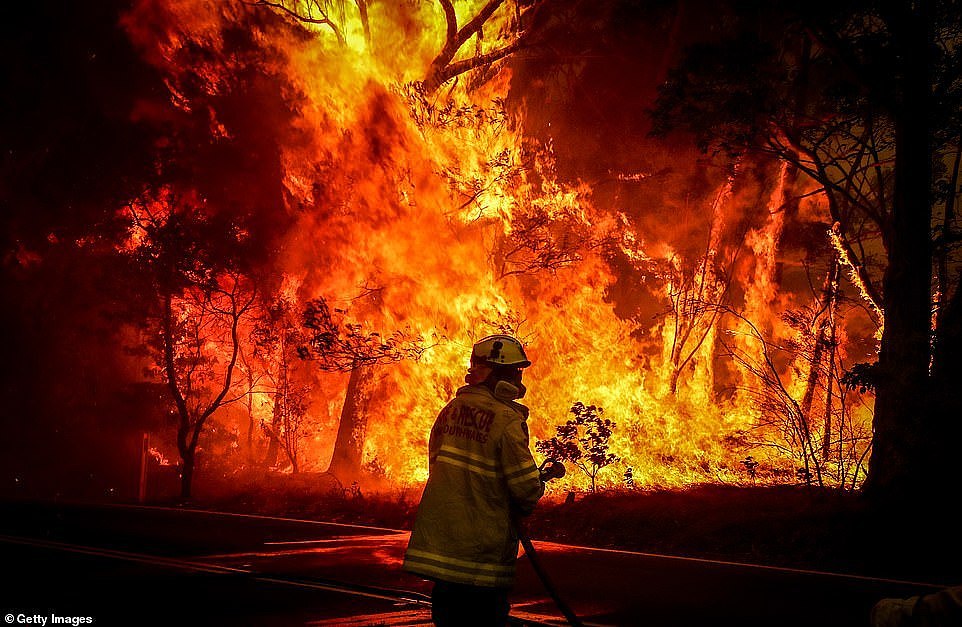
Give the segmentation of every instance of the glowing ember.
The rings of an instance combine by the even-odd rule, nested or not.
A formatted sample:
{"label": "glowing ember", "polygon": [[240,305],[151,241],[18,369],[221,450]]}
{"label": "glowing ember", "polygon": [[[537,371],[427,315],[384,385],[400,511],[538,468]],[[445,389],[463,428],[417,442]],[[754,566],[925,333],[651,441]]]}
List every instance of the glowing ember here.
{"label": "glowing ember", "polygon": [[154,447],[150,447],[148,452],[155,461],[161,466],[170,466],[171,464],[170,460],[162,453]]}

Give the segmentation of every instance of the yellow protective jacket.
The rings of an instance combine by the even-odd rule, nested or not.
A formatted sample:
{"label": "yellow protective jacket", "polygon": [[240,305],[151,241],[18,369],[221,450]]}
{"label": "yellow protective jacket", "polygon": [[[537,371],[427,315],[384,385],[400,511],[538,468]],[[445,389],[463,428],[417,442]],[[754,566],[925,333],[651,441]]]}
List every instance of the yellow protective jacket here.
{"label": "yellow protective jacket", "polygon": [[539,472],[528,446],[527,408],[516,402],[518,388],[502,380],[493,391],[483,386],[463,386],[440,413],[431,432],[429,446],[429,477],[423,493],[403,566],[404,570],[435,580],[490,587],[509,587],[513,585],[519,540],[511,520],[513,515],[528,515],[545,491]]}

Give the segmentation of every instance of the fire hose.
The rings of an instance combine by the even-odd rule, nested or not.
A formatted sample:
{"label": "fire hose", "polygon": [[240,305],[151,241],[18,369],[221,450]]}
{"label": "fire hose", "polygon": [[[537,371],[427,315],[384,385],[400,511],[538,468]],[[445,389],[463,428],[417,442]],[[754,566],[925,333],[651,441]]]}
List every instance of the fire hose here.
{"label": "fire hose", "polygon": [[[514,524],[517,534],[532,567],[550,596],[571,627],[583,627],[583,623],[560,596],[544,568],[533,545],[520,520],[515,519]],[[548,458],[540,467],[542,480],[546,482],[551,480],[560,478],[565,475],[566,469],[562,463]]]}

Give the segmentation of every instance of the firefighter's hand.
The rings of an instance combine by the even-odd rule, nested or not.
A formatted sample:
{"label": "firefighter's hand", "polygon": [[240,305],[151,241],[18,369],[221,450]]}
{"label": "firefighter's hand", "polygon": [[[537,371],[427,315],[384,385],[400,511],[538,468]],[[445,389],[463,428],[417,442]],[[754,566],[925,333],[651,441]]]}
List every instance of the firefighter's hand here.
{"label": "firefighter's hand", "polygon": [[565,476],[567,470],[562,462],[551,459],[547,459],[540,467],[540,476],[542,482],[547,482],[554,479],[559,479]]}

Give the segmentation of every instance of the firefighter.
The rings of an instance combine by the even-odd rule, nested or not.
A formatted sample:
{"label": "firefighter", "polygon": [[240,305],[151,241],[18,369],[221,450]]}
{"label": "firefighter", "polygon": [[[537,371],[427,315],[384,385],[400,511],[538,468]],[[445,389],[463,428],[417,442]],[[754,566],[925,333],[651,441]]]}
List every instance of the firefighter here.
{"label": "firefighter", "polygon": [[429,439],[429,476],[422,497],[402,568],[432,581],[432,619],[437,626],[505,626],[509,612],[508,593],[514,582],[519,537],[512,519],[529,515],[544,492],[543,479],[528,447],[527,408],[516,401],[525,395],[521,369],[531,365],[520,342],[509,335],[491,335],[474,344],[465,383],[437,417]]}

